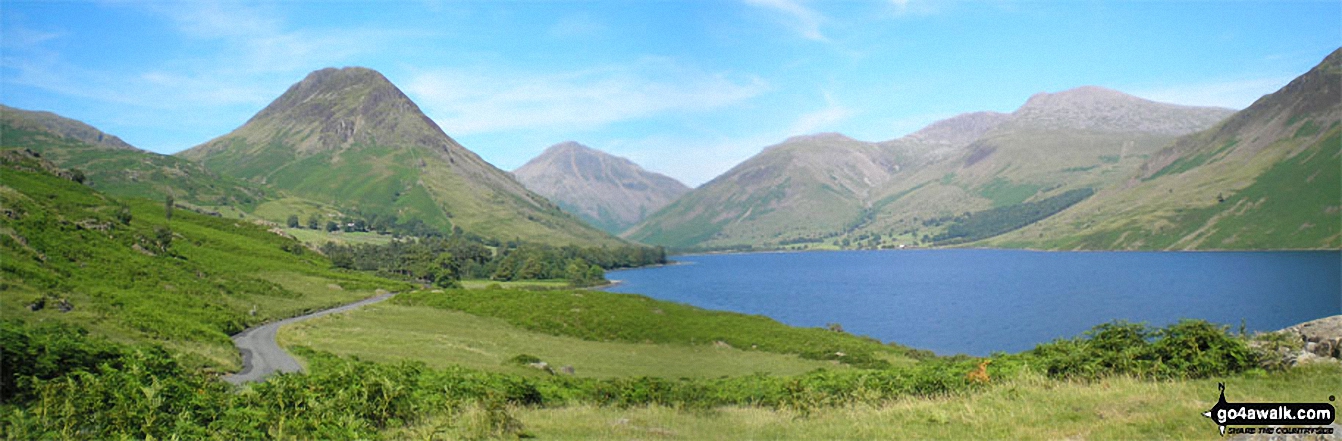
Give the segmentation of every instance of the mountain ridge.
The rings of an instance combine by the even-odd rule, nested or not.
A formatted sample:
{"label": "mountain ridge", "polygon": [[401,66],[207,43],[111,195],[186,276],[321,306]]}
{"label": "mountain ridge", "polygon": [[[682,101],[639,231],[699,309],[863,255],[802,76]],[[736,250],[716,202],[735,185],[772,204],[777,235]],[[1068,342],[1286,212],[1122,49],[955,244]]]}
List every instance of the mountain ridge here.
{"label": "mountain ridge", "polygon": [[868,248],[926,244],[965,214],[1059,196],[1067,191],[1111,185],[1140,164],[1143,158],[1183,133],[1213,125],[1231,110],[1159,103],[1100,87],[1086,87],[1049,94],[1036,94],[1013,113],[972,112],[941,120],[904,137],[878,143],[860,142],[836,133],[797,136],[772,146],[702,186],[628,231],[627,238],[665,246],[717,248],[756,247],[849,247],[858,241]]}

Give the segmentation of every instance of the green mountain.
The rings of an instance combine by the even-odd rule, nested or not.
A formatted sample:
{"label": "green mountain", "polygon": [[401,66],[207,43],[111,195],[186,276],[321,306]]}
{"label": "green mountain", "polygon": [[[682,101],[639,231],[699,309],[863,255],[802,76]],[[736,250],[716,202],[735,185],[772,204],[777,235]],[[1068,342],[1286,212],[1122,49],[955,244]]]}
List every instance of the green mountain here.
{"label": "green mountain", "polygon": [[171,193],[178,202],[203,207],[252,207],[265,197],[265,192],[242,181],[221,176],[192,161],[140,150],[111,135],[102,132],[86,124],[51,113],[30,111],[0,105],[0,147],[30,149],[59,167],[78,170],[88,184],[108,194],[120,197],[139,197],[160,200]]}
{"label": "green mountain", "polygon": [[376,71],[363,68],[325,69],[313,72],[233,132],[177,154],[200,162],[211,170],[284,191],[311,200],[368,214],[391,215],[403,221],[417,220],[442,230],[458,227],[480,236],[555,244],[619,245],[620,240],[586,225],[542,197],[525,189],[522,185],[449,137],[394,85]]}
{"label": "green mountain", "polygon": [[1229,249],[1342,248],[1342,126],[1342,48],[1326,57],[1317,67],[1210,129],[1186,136],[1155,152],[1120,183],[1046,221],[990,241],[994,245],[1068,249]]}
{"label": "green mountain", "polygon": [[618,234],[690,190],[687,186],[672,178],[646,170],[627,159],[608,154],[574,142],[566,142],[549,147],[541,154],[514,171],[513,175],[529,189],[552,200],[566,211],[574,214],[590,224],[612,234]]}
{"label": "green mountain", "polygon": [[1189,107],[1158,103],[1097,87],[1085,87],[1053,94],[1037,94],[1011,115],[987,112],[959,115],[899,139],[878,143],[861,142],[834,134],[794,138],[763,152],[682,198],[625,233],[631,239],[665,246],[716,248],[751,247],[777,248],[870,247],[963,242],[1001,233],[1004,224],[1017,228],[1046,214],[1040,208],[1063,208],[1086,191],[1121,182],[1152,153],[1182,134],[1209,127],[1233,112],[1226,109]]}
{"label": "green mountain", "polygon": [[875,144],[859,141],[837,134],[821,134],[793,138],[772,146],[677,200],[627,232],[624,237],[644,243],[674,247],[725,247],[765,243],[821,231],[840,231],[860,216],[873,188],[885,183],[896,170],[896,164]]}

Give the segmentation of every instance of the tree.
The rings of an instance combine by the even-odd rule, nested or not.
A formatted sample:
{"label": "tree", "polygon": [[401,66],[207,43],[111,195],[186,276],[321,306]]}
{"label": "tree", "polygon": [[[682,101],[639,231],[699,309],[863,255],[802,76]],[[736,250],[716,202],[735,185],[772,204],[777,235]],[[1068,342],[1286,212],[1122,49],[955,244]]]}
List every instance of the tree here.
{"label": "tree", "polygon": [[173,237],[173,232],[168,226],[160,226],[155,228],[155,241],[158,247],[161,251],[166,252],[169,250]]}
{"label": "tree", "polygon": [[317,230],[320,226],[320,218],[318,214],[314,213],[308,217],[307,222],[308,228],[313,230]]}
{"label": "tree", "polygon": [[287,226],[290,228],[299,228],[300,224],[298,216],[295,214],[290,214],[287,220]]}
{"label": "tree", "polygon": [[333,232],[339,230],[339,227],[337,223],[333,221],[328,220],[325,226],[326,231],[331,232]]}
{"label": "tree", "polygon": [[171,220],[175,203],[174,198],[172,194],[167,194],[165,200],[165,215],[167,220]]}

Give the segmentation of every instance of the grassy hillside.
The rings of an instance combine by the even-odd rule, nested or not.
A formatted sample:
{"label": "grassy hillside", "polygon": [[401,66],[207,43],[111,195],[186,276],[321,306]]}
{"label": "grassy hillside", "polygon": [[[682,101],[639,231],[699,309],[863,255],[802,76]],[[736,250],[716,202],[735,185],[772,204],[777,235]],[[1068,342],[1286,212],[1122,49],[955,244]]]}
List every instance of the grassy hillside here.
{"label": "grassy hillside", "polygon": [[202,357],[203,363],[222,368],[237,368],[240,359],[227,336],[255,324],[369,296],[377,288],[398,289],[399,283],[359,275],[331,272],[325,258],[305,250],[295,242],[245,222],[197,214],[187,210],[175,209],[169,221],[163,202],[138,199],[117,200],[54,173],[61,172],[51,164],[20,150],[4,150],[0,159],[0,203],[6,216],[0,217],[0,245],[6,258],[0,260],[0,283],[6,300],[0,306],[6,319],[33,322],[52,321],[83,324],[98,333],[121,341],[158,340],[177,350]]}
{"label": "grassy hillside", "polygon": [[1319,66],[1213,128],[1180,139],[1151,156],[1123,185],[1113,186],[1053,218],[987,242],[991,245],[1063,249],[1342,249],[1342,93],[1336,85],[1342,80],[1342,52],[1334,52]]}
{"label": "grassy hillside", "polygon": [[[170,193],[181,203],[214,209],[221,207],[240,207],[248,210],[265,200],[267,192],[239,180],[218,175],[196,163],[176,157],[156,154],[129,147],[112,147],[52,131],[45,127],[26,123],[36,113],[6,107],[0,113],[0,148],[30,149],[62,168],[79,170],[84,176],[86,183],[103,192],[118,197],[135,197],[161,200]],[[50,119],[61,119],[73,124],[77,122],[48,114]]]}
{"label": "grassy hillside", "polygon": [[[1153,102],[1107,89],[1084,87],[1052,94],[1038,94],[1010,115],[972,114],[941,121],[905,138],[881,143],[867,143],[832,134],[798,137],[769,148],[678,200],[624,234],[630,239],[678,248],[733,249],[893,248],[902,245],[934,246],[960,242],[943,240],[951,236],[964,237],[951,230],[961,219],[998,216],[993,210],[1037,211],[1035,207],[1074,193],[1121,185],[1155,153],[1182,134],[1211,126],[1232,112],[1227,109],[1187,107]],[[1027,223],[1012,223],[1011,229],[994,229],[994,236]]]}

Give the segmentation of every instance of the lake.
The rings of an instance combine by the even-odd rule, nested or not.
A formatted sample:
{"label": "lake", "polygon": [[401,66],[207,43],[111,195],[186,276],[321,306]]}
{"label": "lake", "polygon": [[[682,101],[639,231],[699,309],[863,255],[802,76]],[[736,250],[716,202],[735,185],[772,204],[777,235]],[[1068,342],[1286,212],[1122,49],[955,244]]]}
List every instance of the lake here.
{"label": "lake", "polygon": [[1161,326],[1186,318],[1205,319],[1238,330],[1242,321],[1250,331],[1269,331],[1342,312],[1342,252],[1037,252],[1033,251],[956,249],[733,254],[676,256],[679,265],[611,272],[607,277],[623,282],[608,291],[640,294],[710,309],[764,315],[793,326],[821,327],[838,322],[847,332],[945,354],[987,355],[996,351],[1019,352],[1053,339],[1074,337],[1098,324],[1118,319]]}

